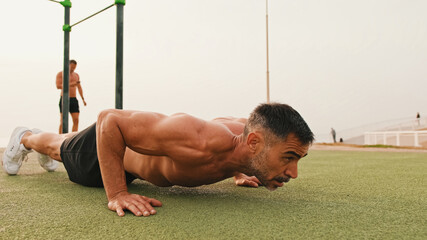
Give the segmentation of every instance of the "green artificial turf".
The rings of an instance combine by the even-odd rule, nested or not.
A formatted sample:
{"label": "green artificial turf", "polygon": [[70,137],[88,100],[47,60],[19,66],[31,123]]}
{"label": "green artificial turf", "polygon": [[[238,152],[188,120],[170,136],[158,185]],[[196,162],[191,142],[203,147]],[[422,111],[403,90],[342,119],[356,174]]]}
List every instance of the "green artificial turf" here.
{"label": "green artificial turf", "polygon": [[129,212],[121,218],[107,208],[107,201],[103,189],[83,187],[69,181],[63,167],[52,173],[44,172],[35,159],[35,155],[31,154],[29,162],[25,162],[17,176],[8,176],[2,171],[0,175],[0,239],[203,239],[427,239],[427,192],[427,153],[350,152],[335,151],[310,151],[309,156],[300,161],[299,177],[276,191],[270,192],[264,188],[253,189],[235,186],[230,179],[212,185],[194,188],[175,187],[160,188],[143,181],[138,180],[131,184],[129,190],[133,193],[138,193],[161,200],[165,206],[157,209],[158,215],[147,217],[135,217]]}

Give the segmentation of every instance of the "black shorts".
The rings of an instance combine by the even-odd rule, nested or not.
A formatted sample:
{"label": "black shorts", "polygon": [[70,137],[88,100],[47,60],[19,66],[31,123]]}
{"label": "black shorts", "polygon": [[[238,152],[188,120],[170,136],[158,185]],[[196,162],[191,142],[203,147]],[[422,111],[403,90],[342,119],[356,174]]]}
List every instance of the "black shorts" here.
{"label": "black shorts", "polygon": [[[79,104],[77,98],[73,97],[71,98],[69,98],[69,112],[72,113],[79,113]],[[62,95],[59,102],[59,105],[60,113],[62,113]]]}
{"label": "black shorts", "polygon": [[[100,170],[97,154],[96,135],[96,122],[89,127],[70,138],[67,138],[62,144],[60,150],[60,155],[65,168],[71,181],[85,186],[94,187],[103,187],[103,183]],[[126,175],[126,183],[130,184],[136,177],[125,171]]]}

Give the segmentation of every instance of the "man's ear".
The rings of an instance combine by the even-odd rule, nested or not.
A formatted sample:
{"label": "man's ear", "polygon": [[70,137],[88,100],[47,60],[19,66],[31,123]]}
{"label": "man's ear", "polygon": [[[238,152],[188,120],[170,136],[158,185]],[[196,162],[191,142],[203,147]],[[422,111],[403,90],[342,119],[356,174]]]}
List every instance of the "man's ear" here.
{"label": "man's ear", "polygon": [[262,143],[262,136],[261,138],[260,133],[254,132],[252,132],[248,134],[247,140],[247,144],[249,148],[252,153],[256,153],[257,151],[260,147],[260,143]]}

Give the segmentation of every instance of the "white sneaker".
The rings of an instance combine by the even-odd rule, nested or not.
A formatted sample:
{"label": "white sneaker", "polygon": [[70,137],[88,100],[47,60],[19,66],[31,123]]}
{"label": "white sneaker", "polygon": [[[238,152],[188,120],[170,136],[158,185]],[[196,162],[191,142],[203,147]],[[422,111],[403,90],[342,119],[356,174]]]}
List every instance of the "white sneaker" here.
{"label": "white sneaker", "polygon": [[[54,160],[48,156],[37,152],[38,156],[38,160],[41,167],[45,169],[46,171],[51,172],[55,171],[56,170],[58,166],[58,162]],[[37,134],[42,132],[42,130],[35,128],[31,130],[33,132],[31,133]]]}
{"label": "white sneaker", "polygon": [[19,170],[21,166],[23,161],[31,150],[26,149],[21,142],[22,137],[26,132],[31,131],[27,128],[23,127],[17,127],[13,132],[10,138],[9,143],[3,155],[2,161],[4,170],[10,175],[16,175]]}

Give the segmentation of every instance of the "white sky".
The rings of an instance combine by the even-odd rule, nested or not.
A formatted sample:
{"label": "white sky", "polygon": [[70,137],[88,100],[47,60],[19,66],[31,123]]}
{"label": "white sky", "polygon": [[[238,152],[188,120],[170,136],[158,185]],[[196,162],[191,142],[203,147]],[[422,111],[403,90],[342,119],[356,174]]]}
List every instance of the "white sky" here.
{"label": "white sky", "polygon": [[[286,102],[298,110],[318,137],[327,134],[331,127],[340,130],[384,120],[414,116],[419,111],[423,117],[427,114],[427,0],[361,0],[355,1],[333,0],[269,0],[270,61],[271,101]],[[124,12],[124,108],[159,112],[167,114],[186,112],[205,119],[223,116],[246,117],[257,104],[266,101],[265,0],[127,0]],[[1,36],[0,41],[0,138],[7,138],[15,126],[22,125],[57,132],[59,120],[58,102],[60,93],[55,86],[55,75],[62,70],[63,54],[63,6],[46,0],[5,1],[0,9]],[[114,107],[115,69],[116,9],[114,7],[72,28],[70,57],[78,61],[77,71],[80,75],[88,107],[81,106],[80,130],[93,123],[101,110]],[[115,2],[102,0],[72,0],[71,24]]]}

